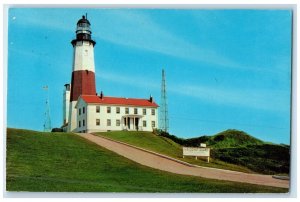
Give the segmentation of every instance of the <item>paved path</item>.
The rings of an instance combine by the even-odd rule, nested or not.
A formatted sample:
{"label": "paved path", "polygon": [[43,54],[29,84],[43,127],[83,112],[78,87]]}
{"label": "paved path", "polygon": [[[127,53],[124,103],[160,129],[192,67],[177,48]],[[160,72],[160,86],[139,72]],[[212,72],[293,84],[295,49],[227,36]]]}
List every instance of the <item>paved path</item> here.
{"label": "paved path", "polygon": [[112,140],[107,138],[96,136],[92,134],[82,133],[77,133],[82,137],[99,145],[120,155],[146,166],[165,171],[178,174],[187,175],[199,176],[205,178],[209,178],[214,179],[231,181],[262,185],[287,188],[289,187],[289,180],[284,180],[276,179],[269,175],[253,174],[249,174],[240,172],[218,169],[197,166],[169,157],[153,152],[143,149],[124,143]]}

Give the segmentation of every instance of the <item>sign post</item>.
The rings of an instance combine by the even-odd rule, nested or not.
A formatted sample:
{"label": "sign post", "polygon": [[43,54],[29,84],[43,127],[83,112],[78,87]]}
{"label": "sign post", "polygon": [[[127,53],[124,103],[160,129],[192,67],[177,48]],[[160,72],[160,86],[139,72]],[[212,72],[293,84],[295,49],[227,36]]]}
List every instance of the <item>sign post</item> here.
{"label": "sign post", "polygon": [[183,147],[183,159],[185,155],[186,156],[195,156],[196,161],[198,158],[199,157],[207,157],[207,161],[209,164],[210,156],[210,148],[206,148],[192,147]]}

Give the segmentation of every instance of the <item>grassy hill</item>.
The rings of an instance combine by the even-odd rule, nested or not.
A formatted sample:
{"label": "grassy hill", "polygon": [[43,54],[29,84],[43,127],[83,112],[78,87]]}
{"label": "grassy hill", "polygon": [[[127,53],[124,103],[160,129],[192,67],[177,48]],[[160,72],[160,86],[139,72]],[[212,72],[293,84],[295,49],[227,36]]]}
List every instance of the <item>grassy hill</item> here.
{"label": "grassy hill", "polygon": [[[234,130],[227,130],[212,136],[204,136],[196,138],[184,139],[162,132],[158,132],[159,136],[148,132],[133,132],[119,131],[100,133],[96,133],[99,135],[104,136],[157,152],[194,164],[202,166],[218,168],[238,171],[252,173],[252,172],[267,174],[289,174],[289,161],[290,157],[289,152],[289,147],[287,146],[272,144],[267,144],[260,140],[249,135],[242,131]],[[191,157],[182,159],[182,146],[199,146],[201,143],[205,143],[212,148],[211,153],[211,161],[209,164],[202,160],[196,160]]]}
{"label": "grassy hill", "polygon": [[260,145],[264,144],[264,142],[256,138],[251,136],[245,132],[231,129],[219,133],[213,136],[204,136],[193,138],[185,139],[176,137],[176,136],[160,131],[156,132],[161,136],[166,137],[181,145],[187,146],[198,147],[201,143],[205,143],[210,146],[208,147],[215,148],[224,148],[241,147],[245,147],[251,145]]}
{"label": "grassy hill", "polygon": [[287,192],[288,189],[277,188],[230,182],[206,179],[198,177],[186,176],[168,173],[146,167],[124,158],[114,153],[96,145],[72,133],[47,133],[16,129],[7,129],[6,186],[6,190],[11,191],[52,192],[166,192],[170,193],[177,192],[223,193],[232,192],[230,193],[259,192],[263,193],[276,192]]}
{"label": "grassy hill", "polygon": [[226,148],[245,147],[251,145],[262,145],[263,143],[264,142],[260,140],[251,136],[248,134],[242,131],[234,130],[230,129],[232,130],[227,130],[217,134],[211,137],[205,142],[213,148]]}
{"label": "grassy hill", "polygon": [[186,139],[178,138],[175,136],[162,132],[158,132],[161,136],[169,138],[176,142],[186,146],[198,146],[202,143],[205,143],[212,148],[211,153],[212,158],[220,160],[224,162],[247,167],[248,168],[255,172],[266,174],[288,174],[290,166],[290,147],[286,145],[281,145],[269,143],[266,143],[242,131],[234,130],[233,129],[224,131],[213,136],[203,136],[195,138]]}

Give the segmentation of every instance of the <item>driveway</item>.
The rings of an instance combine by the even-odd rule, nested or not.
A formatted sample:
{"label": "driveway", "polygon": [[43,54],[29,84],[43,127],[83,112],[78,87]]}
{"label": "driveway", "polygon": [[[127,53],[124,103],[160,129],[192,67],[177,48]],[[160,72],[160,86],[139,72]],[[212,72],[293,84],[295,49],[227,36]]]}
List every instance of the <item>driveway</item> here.
{"label": "driveway", "polygon": [[205,178],[246,183],[261,185],[272,186],[276,187],[289,188],[289,180],[282,180],[273,178],[271,175],[251,174],[227,170],[211,168],[203,167],[194,165],[163,155],[134,146],[121,142],[102,137],[97,136],[92,134],[82,133],[76,133],[80,136],[98,145],[136,162],[143,165],[153,168],[177,174],[197,176]]}

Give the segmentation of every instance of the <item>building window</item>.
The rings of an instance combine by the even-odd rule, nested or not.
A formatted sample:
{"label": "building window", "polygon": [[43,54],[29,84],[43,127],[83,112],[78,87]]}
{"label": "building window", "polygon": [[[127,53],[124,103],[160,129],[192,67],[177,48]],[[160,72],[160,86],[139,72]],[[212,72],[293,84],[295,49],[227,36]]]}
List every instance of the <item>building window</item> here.
{"label": "building window", "polygon": [[81,108],[79,108],[79,115],[81,115]]}
{"label": "building window", "polygon": [[100,106],[96,106],[96,113],[100,113]]}
{"label": "building window", "polygon": [[138,114],[138,109],[136,108],[134,108],[134,114]]}
{"label": "building window", "polygon": [[129,114],[129,108],[125,108],[125,114]]}
{"label": "building window", "polygon": [[81,121],[79,121],[79,127],[81,127]]}
{"label": "building window", "polygon": [[96,125],[99,126],[100,126],[100,119],[96,119]]}
{"label": "building window", "polygon": [[154,115],[155,115],[155,109],[151,109],[151,114]]}
{"label": "building window", "polygon": [[118,118],[116,121],[116,126],[120,126],[120,120]]}
{"label": "building window", "polygon": [[143,109],[143,115],[146,115],[146,109]]}
{"label": "building window", "polygon": [[143,123],[143,127],[147,127],[147,123],[144,119]]}
{"label": "building window", "polygon": [[155,127],[155,121],[152,121],[151,124],[154,129]]}
{"label": "building window", "polygon": [[111,107],[107,107],[107,113],[111,113]]}
{"label": "building window", "polygon": [[111,119],[107,119],[107,126],[111,126]]}
{"label": "building window", "polygon": [[83,112],[82,112],[84,115],[85,111],[85,107],[83,107]]}
{"label": "building window", "polygon": [[83,126],[85,126],[85,120],[83,120],[82,123]]}
{"label": "building window", "polygon": [[116,107],[116,113],[119,114],[120,114],[120,107]]}

